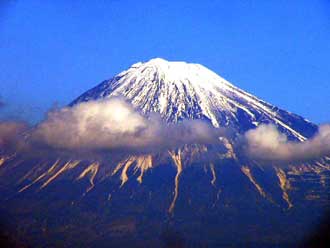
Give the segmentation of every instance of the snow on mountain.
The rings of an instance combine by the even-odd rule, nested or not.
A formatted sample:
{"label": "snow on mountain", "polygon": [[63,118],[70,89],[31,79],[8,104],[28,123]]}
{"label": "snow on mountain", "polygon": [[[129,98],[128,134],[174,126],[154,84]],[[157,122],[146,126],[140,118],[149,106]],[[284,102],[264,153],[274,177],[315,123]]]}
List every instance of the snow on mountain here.
{"label": "snow on mountain", "polygon": [[[282,110],[267,103],[236,87],[215,73],[200,64],[194,64],[183,62],[170,62],[160,58],[156,58],[144,63],[139,62],[133,65],[127,70],[120,73],[114,77],[103,82],[85,93],[76,99],[71,105],[86,101],[117,96],[121,96],[125,98],[146,115],[155,112],[160,113],[163,119],[169,122],[177,122],[184,119],[204,119],[211,122],[214,127],[225,126],[229,126],[239,132],[243,132],[257,126],[261,123],[272,123],[276,125],[291,138],[302,141],[313,134],[316,130],[316,126],[304,119],[300,117]],[[299,127],[304,126],[304,130]]]}

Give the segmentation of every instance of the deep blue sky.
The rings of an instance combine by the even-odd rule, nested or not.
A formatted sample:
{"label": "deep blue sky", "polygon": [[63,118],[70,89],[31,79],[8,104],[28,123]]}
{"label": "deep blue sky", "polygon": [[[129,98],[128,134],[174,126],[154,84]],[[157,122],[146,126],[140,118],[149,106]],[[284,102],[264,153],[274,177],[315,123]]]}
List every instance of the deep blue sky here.
{"label": "deep blue sky", "polygon": [[0,116],[23,118],[34,121],[40,118],[45,111],[56,103],[62,106],[101,81],[111,77],[138,61],[145,61],[154,57],[200,63],[210,68],[237,86],[273,104],[301,115],[317,123],[330,122],[330,3],[326,0],[319,0],[229,1],[142,1],[128,1],[124,0],[106,1],[59,1],[27,0],[7,1],[1,0],[0,7],[0,95],[7,107],[2,109]]}

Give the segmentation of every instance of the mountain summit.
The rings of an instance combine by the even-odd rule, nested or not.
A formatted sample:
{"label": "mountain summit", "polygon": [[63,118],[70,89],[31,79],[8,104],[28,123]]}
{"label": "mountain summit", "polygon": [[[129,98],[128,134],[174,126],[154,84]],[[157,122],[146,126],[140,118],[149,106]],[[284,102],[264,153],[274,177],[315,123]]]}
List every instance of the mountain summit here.
{"label": "mountain summit", "polygon": [[[82,94],[65,109],[65,113],[85,103],[122,98],[129,103],[148,121],[156,112],[166,124],[174,126],[186,120],[203,120],[215,129],[228,128],[234,133],[233,137],[219,137],[219,144],[187,144],[167,150],[133,153],[113,152],[102,157],[77,154],[62,156],[57,153],[37,158],[16,153],[10,154],[0,154],[0,172],[1,212],[16,222],[13,232],[19,237],[28,237],[34,246],[97,247],[110,245],[114,246],[159,247],[173,238],[175,242],[184,240],[189,247],[225,247],[230,245],[241,247],[250,244],[257,247],[271,247],[295,244],[302,239],[322,214],[325,207],[329,206],[328,194],[330,173],[330,158],[291,163],[284,163],[257,161],[241,154],[235,146],[237,137],[263,124],[273,124],[292,141],[302,142],[311,137],[317,132],[317,126],[301,117],[276,107],[238,88],[202,65],[182,62],[171,62],[157,58],[144,63],[140,62]],[[83,241],[80,234],[86,234]],[[107,114],[113,110],[107,108]],[[93,136],[92,141],[99,138]],[[87,111],[85,106],[82,111]]]}

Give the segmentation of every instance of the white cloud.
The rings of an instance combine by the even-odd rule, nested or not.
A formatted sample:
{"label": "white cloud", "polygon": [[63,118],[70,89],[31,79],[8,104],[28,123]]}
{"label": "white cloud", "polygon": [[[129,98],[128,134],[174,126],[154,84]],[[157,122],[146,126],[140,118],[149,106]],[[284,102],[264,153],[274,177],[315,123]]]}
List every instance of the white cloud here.
{"label": "white cloud", "polygon": [[257,159],[279,161],[279,160],[286,161],[305,160],[319,158],[330,155],[330,125],[324,125],[320,126],[317,134],[313,137],[303,142],[293,142],[288,140],[286,136],[278,131],[275,125],[260,125],[260,126],[245,133],[245,137],[247,141],[247,151],[250,156]]}
{"label": "white cloud", "polygon": [[164,124],[158,116],[152,116],[148,120],[138,112],[129,104],[121,99],[116,98],[112,99],[84,102],[72,107],[67,107],[49,112],[46,120],[39,124],[33,132],[32,136],[33,140],[43,143],[55,149],[90,149],[94,150],[103,149],[107,150],[114,149],[134,150],[153,149],[159,149],[191,143],[215,143],[220,132],[220,129],[216,130],[210,125],[197,120],[185,121],[179,124]]}

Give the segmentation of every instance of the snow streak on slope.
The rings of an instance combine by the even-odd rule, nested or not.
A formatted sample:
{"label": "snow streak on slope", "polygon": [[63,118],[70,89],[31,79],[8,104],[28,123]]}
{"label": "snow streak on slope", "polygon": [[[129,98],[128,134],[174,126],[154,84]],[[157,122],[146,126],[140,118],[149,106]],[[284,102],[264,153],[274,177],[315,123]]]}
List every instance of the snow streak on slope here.
{"label": "snow streak on slope", "polygon": [[252,174],[250,168],[246,166],[242,166],[241,169],[241,170],[247,177],[250,181],[255,187],[259,193],[262,197],[266,197],[266,194],[261,186],[257,183]]}
{"label": "snow streak on slope", "polygon": [[290,183],[287,178],[285,172],[280,168],[275,168],[276,173],[278,177],[279,181],[280,188],[281,188],[283,193],[282,194],[283,199],[287,202],[288,206],[288,208],[292,208],[293,206],[289,198],[288,191],[289,189],[290,191]]}
{"label": "snow streak on slope", "polygon": [[86,191],[85,193],[87,193],[92,189],[94,188],[95,184],[94,185],[94,180],[96,176],[99,169],[99,164],[100,163],[96,162],[90,165],[81,173],[77,179],[79,180],[83,178],[88,174],[90,174],[89,183],[90,181],[90,186]]}
{"label": "snow streak on slope", "polygon": [[169,153],[172,158],[174,163],[177,168],[177,173],[175,177],[175,184],[174,197],[170,206],[168,212],[172,214],[174,210],[177,198],[178,198],[179,190],[179,179],[183,169],[182,162],[181,154],[181,150],[179,149],[177,154],[174,152],[169,152]]}

